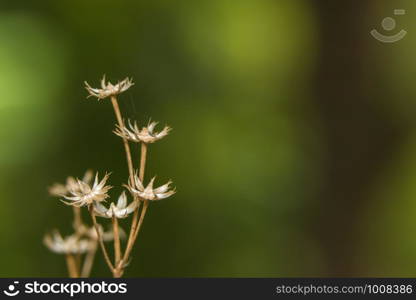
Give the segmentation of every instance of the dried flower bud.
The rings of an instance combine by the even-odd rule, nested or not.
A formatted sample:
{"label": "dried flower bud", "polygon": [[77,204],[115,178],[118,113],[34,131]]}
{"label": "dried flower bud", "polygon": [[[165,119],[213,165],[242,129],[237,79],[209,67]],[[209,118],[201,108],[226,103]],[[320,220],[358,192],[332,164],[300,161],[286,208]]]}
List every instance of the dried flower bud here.
{"label": "dried flower bud", "polygon": [[145,188],[142,182],[139,178],[136,171],[133,179],[134,185],[124,185],[132,194],[136,195],[142,199],[153,201],[159,200],[167,198],[172,195],[177,191],[175,190],[169,190],[172,182],[170,181],[163,185],[157,188],[153,188],[155,177],[153,177],[149,183]]}
{"label": "dried flower bud", "polygon": [[132,81],[132,79],[126,78],[123,80],[114,85],[110,82],[106,83],[105,76],[106,75],[104,75],[101,81],[101,89],[99,88],[92,88],[85,80],[85,87],[89,94],[88,98],[89,97],[93,96],[98,98],[98,100],[113,96],[115,96],[125,91],[135,84]]}
{"label": "dried flower bud", "polygon": [[50,234],[46,234],[43,241],[46,246],[53,252],[61,254],[81,254],[86,252],[91,249],[93,245],[91,241],[87,239],[83,239],[79,237],[79,235],[74,234],[63,238],[60,233],[56,229]]}
{"label": "dried flower bud", "polygon": [[125,218],[137,208],[137,201],[134,201],[127,205],[127,197],[125,192],[123,192],[119,197],[116,205],[113,203],[111,203],[109,208],[106,207],[100,203],[95,202],[94,205],[94,211],[97,216],[99,216],[107,218],[111,218],[114,216],[117,218]]}
{"label": "dried flower bud", "polygon": [[158,132],[154,132],[154,128],[159,123],[155,122],[149,122],[148,126],[144,127],[140,130],[136,121],[133,125],[129,119],[129,130],[124,124],[121,128],[119,125],[116,125],[116,129],[113,132],[117,135],[133,142],[153,143],[161,139],[167,135],[171,130],[170,126],[165,126],[162,131]]}
{"label": "dried flower bud", "polygon": [[80,180],[77,180],[75,185],[69,191],[70,196],[64,196],[65,199],[72,201],[73,202],[63,201],[65,204],[72,205],[78,207],[89,205],[95,202],[99,202],[103,201],[109,197],[108,190],[112,188],[112,186],[106,186],[105,184],[109,177],[107,173],[99,183],[98,176],[98,172],[95,177],[94,183],[92,187],[88,184]]}

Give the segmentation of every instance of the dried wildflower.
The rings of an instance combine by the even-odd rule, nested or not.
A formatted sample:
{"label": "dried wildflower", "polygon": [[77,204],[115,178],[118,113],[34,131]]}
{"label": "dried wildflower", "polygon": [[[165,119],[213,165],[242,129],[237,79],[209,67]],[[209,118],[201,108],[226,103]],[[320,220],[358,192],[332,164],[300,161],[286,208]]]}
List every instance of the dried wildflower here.
{"label": "dried wildflower", "polygon": [[99,88],[92,88],[85,80],[85,87],[87,91],[91,94],[87,97],[89,97],[93,96],[98,98],[98,100],[117,95],[125,91],[135,84],[132,81],[132,79],[126,78],[123,80],[114,85],[110,82],[106,83],[105,76],[106,75],[104,75],[101,81],[101,89]]}
{"label": "dried wildflower", "polygon": [[[68,195],[70,190],[76,190],[78,187],[77,181],[74,177],[70,176],[66,179],[66,184],[57,183],[53,184],[48,190],[50,195],[52,196],[59,197],[63,197],[67,195]],[[82,179],[82,181],[86,183],[86,184],[90,184],[93,178],[93,173],[91,170],[87,170],[84,175]]]}
{"label": "dried wildflower", "polygon": [[136,173],[134,177],[134,186],[129,185],[125,185],[126,189],[127,187],[131,193],[136,195],[143,199],[148,200],[154,201],[163,199],[167,198],[172,195],[177,191],[173,190],[169,190],[172,182],[170,180],[165,184],[157,188],[153,188],[155,177],[153,177],[145,189],[142,182],[139,178]]}
{"label": "dried wildflower", "polygon": [[[89,94],[88,97],[95,97],[101,99],[110,98],[118,124],[113,133],[122,136],[130,178],[129,186],[125,185],[135,198],[130,204],[124,191],[116,201],[108,206],[101,203],[109,197],[108,192],[112,187],[106,184],[109,177],[107,173],[100,181],[97,173],[94,180],[92,172],[87,172],[82,180],[69,176],[64,184],[56,184],[49,188],[49,192],[54,196],[65,198],[63,202],[72,206],[73,214],[73,225],[75,233],[64,238],[57,231],[44,237],[44,244],[54,252],[66,254],[67,266],[70,277],[88,277],[92,268],[97,248],[100,247],[106,263],[115,278],[123,276],[125,269],[131,258],[131,253],[140,231],[146,214],[149,202],[166,198],[174,194],[175,190],[170,187],[171,181],[157,188],[153,188],[155,177],[144,188],[143,181],[147,157],[148,144],[154,143],[169,134],[171,129],[168,125],[158,132],[154,131],[158,122],[150,122],[144,127],[139,129],[137,123],[128,122],[127,127],[123,120],[123,116],[118,103],[117,95],[126,91],[134,84],[131,79],[127,78],[114,84],[108,82],[103,75],[100,88],[93,88],[85,81],[85,87]],[[134,165],[129,141],[141,143],[139,170],[134,174]],[[133,216],[129,232],[126,234],[118,224],[118,219],[127,217],[131,213]],[[108,231],[104,231],[102,226],[97,222],[97,216],[112,218],[112,228]],[[82,210],[83,206],[87,206],[93,226],[86,225],[82,219]],[[114,261],[110,257],[105,244],[108,240],[114,243]],[[125,249],[122,249],[120,239],[128,236]],[[142,209],[139,210],[140,200],[144,201]],[[85,255],[74,255],[84,253]]]}
{"label": "dried wildflower", "polygon": [[73,196],[64,196],[65,199],[72,201],[72,202],[63,201],[64,203],[78,207],[85,206],[93,203],[94,202],[99,202],[103,201],[109,197],[108,190],[112,188],[111,186],[106,186],[105,184],[109,177],[107,173],[99,183],[98,176],[98,172],[95,177],[94,183],[92,187],[88,184],[80,180],[76,180],[76,185],[69,190],[69,194]]}
{"label": "dried wildflower", "polygon": [[133,125],[129,119],[129,130],[124,124],[121,128],[119,125],[116,125],[116,129],[114,131],[115,134],[121,137],[134,142],[153,143],[161,139],[167,135],[171,130],[170,126],[165,126],[162,131],[158,132],[154,132],[154,129],[158,122],[149,122],[148,126],[144,127],[140,130],[136,121]]}
{"label": "dried wildflower", "polygon": [[53,252],[61,254],[81,254],[86,252],[92,248],[93,246],[91,241],[87,239],[80,238],[79,235],[75,234],[63,238],[61,234],[57,230],[53,230],[52,234],[46,234],[43,241],[46,246]]}
{"label": "dried wildflower", "polygon": [[94,205],[94,210],[96,215],[107,218],[111,218],[114,216],[117,218],[124,218],[126,217],[136,209],[137,205],[137,201],[134,201],[127,205],[127,197],[125,192],[123,192],[119,197],[116,205],[113,203],[111,203],[109,208],[106,207],[100,203],[95,202]]}

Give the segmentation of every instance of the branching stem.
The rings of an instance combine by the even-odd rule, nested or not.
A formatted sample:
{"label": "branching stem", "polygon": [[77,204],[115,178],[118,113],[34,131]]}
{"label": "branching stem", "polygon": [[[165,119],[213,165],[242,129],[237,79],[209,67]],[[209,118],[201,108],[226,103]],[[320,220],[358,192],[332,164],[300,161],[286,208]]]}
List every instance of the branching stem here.
{"label": "branching stem", "polygon": [[114,267],[113,264],[112,264],[107,251],[105,247],[101,232],[101,231],[97,222],[96,219],[93,209],[93,206],[91,205],[89,206],[89,210],[95,229],[96,229],[97,237],[98,240],[104,256],[106,262],[108,266],[112,272],[114,271]]}
{"label": "branching stem", "polygon": [[[127,246],[122,260],[123,262],[127,261],[132,250],[135,242],[137,238],[138,232],[140,228],[147,210],[148,203],[145,200],[140,216],[140,220],[138,217],[139,213],[139,209],[136,209],[134,213],[128,240]],[[147,144],[142,142],[141,147],[140,167],[139,172],[139,178],[143,183],[144,177],[147,157]]]}

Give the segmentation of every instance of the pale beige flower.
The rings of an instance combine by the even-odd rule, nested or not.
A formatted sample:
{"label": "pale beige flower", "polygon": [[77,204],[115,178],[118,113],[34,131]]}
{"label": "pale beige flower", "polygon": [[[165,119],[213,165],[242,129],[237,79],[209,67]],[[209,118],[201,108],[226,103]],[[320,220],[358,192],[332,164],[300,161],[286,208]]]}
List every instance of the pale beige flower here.
{"label": "pale beige flower", "polygon": [[[63,197],[68,195],[69,194],[69,190],[76,190],[78,187],[77,181],[74,177],[70,176],[66,178],[66,180],[65,184],[60,183],[56,183],[52,185],[52,186],[48,188],[49,194],[52,196],[59,197]],[[90,184],[91,183],[93,178],[93,174],[92,170],[87,170],[84,175],[82,179],[82,181],[86,183],[86,184]]]}
{"label": "pale beige flower", "polygon": [[80,238],[79,235],[75,234],[63,238],[61,234],[57,230],[53,230],[52,234],[46,234],[43,241],[46,246],[53,252],[61,254],[81,254],[86,252],[92,248],[93,246],[92,242],[88,239]]}
{"label": "pale beige flower", "polygon": [[127,203],[127,197],[125,192],[123,192],[119,197],[117,203],[118,204],[111,203],[109,208],[106,207],[100,203],[94,202],[94,211],[97,216],[99,216],[107,218],[111,218],[114,216],[117,218],[125,218],[137,208],[138,201],[132,201],[128,206]]}
{"label": "pale beige flower", "polygon": [[98,100],[106,98],[111,96],[115,96],[125,91],[135,84],[132,81],[132,79],[126,78],[123,80],[113,85],[109,80],[106,84],[105,76],[106,75],[104,75],[101,81],[101,88],[92,88],[85,80],[85,87],[89,94],[88,98],[89,97],[93,96],[98,98]]}
{"label": "pale beige flower", "polygon": [[132,194],[136,195],[142,199],[147,200],[154,201],[163,199],[167,198],[175,193],[176,189],[170,190],[171,181],[169,181],[165,184],[157,188],[153,188],[155,178],[154,176],[145,188],[142,182],[137,175],[137,171],[133,178],[134,185],[124,185]]}
{"label": "pale beige flower", "polygon": [[159,122],[149,122],[148,126],[144,127],[140,130],[136,121],[133,125],[129,119],[129,129],[124,124],[121,128],[119,125],[116,125],[116,129],[112,132],[121,137],[134,142],[153,143],[161,139],[167,135],[171,130],[170,126],[166,126],[159,132],[154,132],[155,127]]}
{"label": "pale beige flower", "polygon": [[92,187],[88,184],[80,180],[76,180],[76,185],[69,190],[69,194],[72,196],[64,196],[64,198],[72,202],[64,201],[64,203],[78,207],[89,205],[95,202],[99,202],[103,201],[109,197],[108,192],[113,186],[106,186],[105,184],[109,177],[107,173],[99,183],[98,177],[98,173],[97,173]]}

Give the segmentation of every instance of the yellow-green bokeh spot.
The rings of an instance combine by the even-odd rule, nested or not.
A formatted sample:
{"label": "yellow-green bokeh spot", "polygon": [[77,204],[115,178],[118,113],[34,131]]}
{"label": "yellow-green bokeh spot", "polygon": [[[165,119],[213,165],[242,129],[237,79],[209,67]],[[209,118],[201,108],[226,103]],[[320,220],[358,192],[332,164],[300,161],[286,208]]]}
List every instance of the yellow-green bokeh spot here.
{"label": "yellow-green bokeh spot", "polygon": [[48,25],[37,20],[36,16],[22,15],[14,15],[2,14],[0,18],[0,34],[1,38],[0,51],[0,89],[1,93],[0,100],[0,138],[2,146],[0,148],[0,164],[7,165],[29,161],[38,153],[49,145],[45,140],[55,125],[59,115],[59,94],[63,84],[63,78],[66,68],[64,52],[58,34],[51,29]]}

